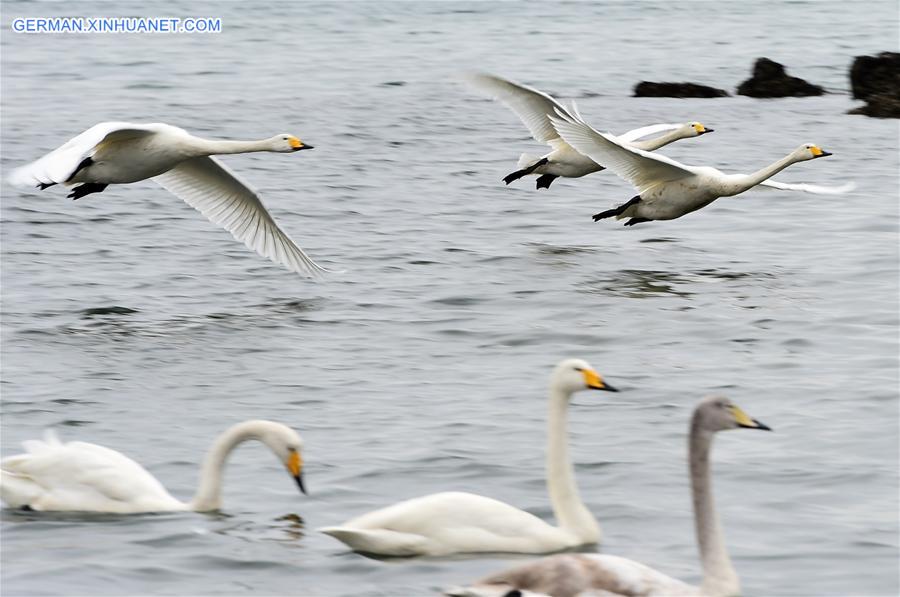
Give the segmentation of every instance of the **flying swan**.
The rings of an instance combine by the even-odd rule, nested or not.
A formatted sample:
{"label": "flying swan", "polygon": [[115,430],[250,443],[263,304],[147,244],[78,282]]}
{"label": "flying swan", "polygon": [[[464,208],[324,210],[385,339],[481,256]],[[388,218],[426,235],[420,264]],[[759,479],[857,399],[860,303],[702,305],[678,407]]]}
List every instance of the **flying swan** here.
{"label": "flying swan", "polygon": [[359,552],[387,556],[445,555],[459,553],[494,552],[547,553],[599,541],[600,531],[597,522],[580,499],[568,453],[566,423],[566,411],[572,394],[585,389],[618,391],[603,381],[599,374],[584,361],[572,358],[558,364],[551,375],[549,403],[547,463],[547,485],[558,527],[549,524],[531,514],[496,500],[478,495],[459,492],[443,492],[401,502],[389,507],[362,515],[339,526],[319,529]]}
{"label": "flying swan", "polygon": [[[533,88],[485,73],[466,74],[465,79],[474,87],[502,102],[517,115],[530,131],[536,141],[547,143],[552,149],[551,153],[538,157],[523,153],[519,159],[518,170],[506,176],[503,180],[507,185],[516,180],[530,174],[539,174],[535,188],[548,188],[557,177],[578,178],[604,169],[601,163],[582,154],[561,138],[548,118],[558,110],[568,114],[566,108],[549,95]],[[643,150],[652,151],[680,139],[699,136],[714,131],[697,122],[682,124],[657,124],[628,131],[618,137],[620,141]],[[650,140],[638,141],[643,137],[659,133],[666,133]]]}
{"label": "flying swan", "polygon": [[690,474],[696,536],[701,558],[703,580],[699,587],[692,586],[630,559],[604,554],[564,554],[547,557],[486,577],[471,587],[450,589],[447,594],[457,597],[499,597],[534,593],[559,597],[574,597],[578,595],[635,596],[685,596],[728,597],[740,594],[740,582],[729,557],[714,505],[710,476],[709,458],[713,437],[716,432],[739,428],[770,430],[765,424],[751,418],[727,398],[713,396],[702,400],[694,411],[690,425],[689,446]]}
{"label": "flying swan", "polygon": [[101,192],[110,184],[127,184],[150,178],[227,230],[238,240],[261,255],[299,274],[314,275],[326,271],[305,254],[275,222],[256,193],[212,155],[258,152],[292,152],[313,148],[292,135],[282,134],[259,141],[223,141],[198,138],[180,128],[163,123],[137,124],[122,122],[103,122],[92,127],[36,161],[14,170],[7,179],[15,186],[45,189],[56,184],[74,187],[68,197],[75,199]]}
{"label": "flying swan", "polygon": [[833,188],[802,184],[790,184],[766,180],[794,163],[832,155],[813,144],[804,144],[782,159],[752,174],[725,174],[713,167],[697,167],[684,165],[670,158],[625,145],[613,135],[600,133],[584,122],[577,109],[573,108],[572,112],[558,111],[550,118],[557,132],[574,148],[604,165],[618,176],[635,186],[639,194],[624,204],[594,215],[594,221],[614,216],[618,219],[630,218],[624,225],[629,226],[648,221],[675,219],[704,207],[720,197],[734,196],[760,185],[786,190],[799,190],[816,193],[837,193],[852,189],[852,185]]}
{"label": "flying swan", "polygon": [[95,444],[83,442],[62,443],[50,429],[46,432],[43,440],[29,440],[23,443],[26,453],[0,460],[0,498],[10,507],[38,511],[72,511],[118,513],[122,514],[173,511],[212,511],[220,508],[223,470],[227,458],[236,446],[248,440],[256,440],[266,445],[285,466],[300,488],[305,493],[302,475],[301,438],[295,431],[280,423],[262,420],[251,420],[234,425],[218,437],[207,454],[201,472],[198,490],[190,502],[182,502],[171,496],[159,482],[138,463],[117,451]]}

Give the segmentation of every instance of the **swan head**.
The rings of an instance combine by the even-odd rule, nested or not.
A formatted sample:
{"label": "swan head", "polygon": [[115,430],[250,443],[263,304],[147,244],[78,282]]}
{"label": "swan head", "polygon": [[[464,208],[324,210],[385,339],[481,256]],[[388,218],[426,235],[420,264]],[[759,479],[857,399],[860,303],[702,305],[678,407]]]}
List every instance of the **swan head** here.
{"label": "swan head", "polygon": [[302,493],[307,494],[303,480],[303,461],[302,454],[303,442],[300,436],[292,429],[280,423],[269,421],[256,421],[252,423],[255,428],[251,433],[257,439],[268,447],[279,459],[294,479]]}
{"label": "swan head", "polygon": [[270,139],[272,146],[272,151],[285,153],[290,152],[294,152],[306,149],[312,149],[313,146],[303,143],[298,137],[284,133],[275,136]]}
{"label": "swan head", "polygon": [[832,153],[823,150],[815,144],[808,143],[799,147],[794,153],[796,155],[797,161],[804,161],[824,157],[831,156]]}
{"label": "swan head", "polygon": [[568,359],[559,363],[555,368],[551,377],[551,386],[570,394],[576,392],[589,389],[610,391],[617,392],[618,390],[605,382],[598,372],[585,361],[580,359]]}
{"label": "swan head", "polygon": [[694,411],[694,424],[708,432],[714,432],[742,428],[772,431],[770,427],[752,418],[729,399],[721,396],[711,396],[701,401]]}
{"label": "swan head", "polygon": [[698,122],[691,122],[684,125],[685,132],[687,137],[691,137],[700,136],[709,133],[714,132],[714,129],[709,128],[705,127],[702,123]]}

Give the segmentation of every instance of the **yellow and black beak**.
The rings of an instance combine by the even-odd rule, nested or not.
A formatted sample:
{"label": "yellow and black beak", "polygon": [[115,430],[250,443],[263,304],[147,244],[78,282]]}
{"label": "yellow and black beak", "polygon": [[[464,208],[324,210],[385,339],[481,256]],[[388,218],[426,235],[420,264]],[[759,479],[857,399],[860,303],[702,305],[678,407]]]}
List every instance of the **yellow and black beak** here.
{"label": "yellow and black beak", "polygon": [[287,460],[286,465],[287,468],[295,480],[299,488],[304,495],[308,495],[303,482],[302,470],[303,466],[302,456],[296,451],[291,451],[290,455]]}
{"label": "yellow and black beak", "polygon": [[832,153],[823,150],[817,146],[813,146],[810,150],[814,157],[815,158],[825,157],[833,155]]}
{"label": "yellow and black beak", "polygon": [[714,132],[714,129],[703,127],[705,126],[699,123],[693,125],[696,131],[698,136],[709,133]]}
{"label": "yellow and black beak", "polygon": [[312,149],[313,146],[305,144],[296,138],[292,138],[289,142],[291,147],[294,152],[306,149]]}
{"label": "yellow and black beak", "polygon": [[586,384],[588,388],[592,389],[618,392],[619,390],[604,382],[603,380],[597,372],[590,369],[583,369],[582,372]]}
{"label": "yellow and black beak", "polygon": [[772,429],[766,425],[750,417],[741,409],[735,405],[731,405],[731,410],[736,422],[739,427],[744,428],[772,431]]}

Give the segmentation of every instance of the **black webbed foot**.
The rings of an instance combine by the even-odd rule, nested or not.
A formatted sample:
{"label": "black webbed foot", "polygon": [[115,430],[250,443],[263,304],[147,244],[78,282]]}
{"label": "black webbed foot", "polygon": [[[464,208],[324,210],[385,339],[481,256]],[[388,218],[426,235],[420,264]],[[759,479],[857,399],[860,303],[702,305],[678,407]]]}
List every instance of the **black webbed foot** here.
{"label": "black webbed foot", "polygon": [[85,183],[78,186],[74,187],[72,192],[67,197],[76,200],[89,194],[102,192],[109,184],[89,183]]}
{"label": "black webbed foot", "polygon": [[544,174],[537,178],[536,188],[539,189],[543,188],[548,189],[552,183],[558,176],[550,174]]}
{"label": "black webbed foot", "polygon": [[647,218],[636,217],[628,220],[624,225],[625,226],[632,226],[636,224],[653,221]]}
{"label": "black webbed foot", "polygon": [[40,183],[36,186],[41,190],[45,190],[45,189],[55,185],[56,184],[58,184],[54,182],[50,183]]}

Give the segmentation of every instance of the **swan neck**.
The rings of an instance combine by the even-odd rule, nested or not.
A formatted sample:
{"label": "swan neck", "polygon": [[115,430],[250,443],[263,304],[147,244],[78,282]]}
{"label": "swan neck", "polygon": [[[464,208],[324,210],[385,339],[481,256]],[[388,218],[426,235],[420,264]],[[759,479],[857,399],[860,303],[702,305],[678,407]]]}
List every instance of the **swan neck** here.
{"label": "swan neck", "polygon": [[208,511],[220,509],[221,504],[221,497],[224,466],[231,452],[241,443],[255,437],[252,427],[246,424],[240,424],[230,428],[224,432],[216,439],[207,453],[201,471],[198,489],[191,503],[191,509],[197,511]]}
{"label": "swan neck", "polygon": [[549,405],[548,429],[547,470],[547,482],[548,490],[557,523],[560,527],[576,536],[581,544],[598,542],[600,533],[598,523],[581,500],[575,480],[574,469],[569,456],[567,425],[567,408],[572,395],[555,386],[551,386]]}
{"label": "swan neck", "polygon": [[632,143],[632,146],[645,151],[653,151],[680,139],[684,138],[681,132],[677,129],[668,132],[658,137],[647,140]]}
{"label": "swan neck", "polygon": [[271,144],[270,140],[248,141],[213,140],[198,138],[193,138],[194,149],[198,156],[220,155],[227,154],[237,154],[257,152],[271,151]]}
{"label": "swan neck", "polygon": [[738,194],[751,188],[770,178],[794,163],[796,159],[793,154],[789,155],[751,174],[743,176],[739,185],[729,193],[731,195]]}
{"label": "swan neck", "polygon": [[735,595],[740,591],[739,581],[726,548],[723,534],[715,508],[711,485],[709,456],[714,433],[700,428],[696,414],[691,427],[689,450],[690,471],[696,535],[699,548],[703,572],[703,582],[701,587],[704,594],[716,596]]}

